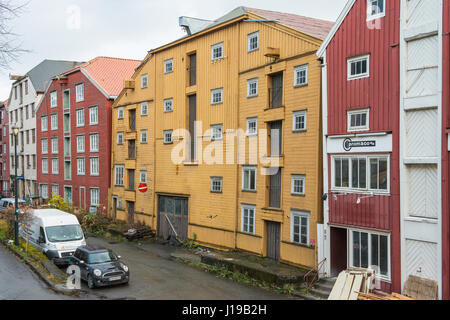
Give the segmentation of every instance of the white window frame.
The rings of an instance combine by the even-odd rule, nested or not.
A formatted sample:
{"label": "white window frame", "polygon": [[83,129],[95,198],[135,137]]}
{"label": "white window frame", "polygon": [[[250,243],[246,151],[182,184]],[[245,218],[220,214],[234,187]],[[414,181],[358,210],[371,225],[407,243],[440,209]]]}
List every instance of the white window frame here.
{"label": "white window frame", "polygon": [[52,137],[51,140],[51,144],[52,154],[58,154],[59,152],[59,138],[57,137]]}
{"label": "white window frame", "polygon": [[[301,245],[310,246],[310,213],[306,211],[291,209],[291,219],[290,224],[291,226],[290,231],[290,235],[291,243],[299,244]],[[296,217],[298,217],[300,221],[299,228],[299,240],[298,242],[294,241],[294,226],[295,228],[294,219]],[[307,219],[306,230],[307,228],[306,235],[306,243],[301,242],[302,232],[301,230],[302,226],[301,221],[302,217]]]}
{"label": "white window frame", "polygon": [[124,133],[122,132],[118,132],[117,135],[117,145],[123,145],[124,141],[123,139],[124,135]]}
{"label": "white window frame", "polygon": [[118,120],[120,120],[124,119],[124,107],[119,107],[118,110]]}
{"label": "white window frame", "polygon": [[[52,195],[54,194],[59,195],[59,185],[57,184],[52,184]],[[55,193],[55,189],[56,187],[56,191]]]}
{"label": "white window frame", "polygon": [[[358,56],[350,58],[347,59],[347,81],[361,79],[370,77],[370,53],[366,55]],[[352,63],[356,63],[367,59],[367,71],[368,72],[355,75],[351,75],[351,67]]]}
{"label": "white window frame", "polygon": [[125,166],[123,165],[115,165],[115,181],[114,179],[115,186],[124,186],[124,178]]}
{"label": "white window frame", "polygon": [[[216,88],[211,90],[211,105],[216,105],[223,104],[223,88]],[[215,101],[215,95],[220,93],[220,101]]]}
{"label": "white window frame", "polygon": [[[47,199],[49,198],[48,191],[48,184],[40,184],[40,195],[43,199]],[[45,193],[44,191],[45,189]]]}
{"label": "white window frame", "polygon": [[47,174],[49,173],[48,168],[48,158],[42,158],[41,167],[42,165],[41,169],[42,167],[42,172],[43,174]]}
{"label": "white window frame", "polygon": [[[259,50],[259,42],[260,38],[259,35],[259,31],[258,31],[248,34],[248,53],[253,52]],[[257,40],[256,43],[257,43],[257,47],[255,48],[251,48],[251,41],[256,35]]]}
{"label": "white window frame", "polygon": [[77,84],[75,87],[76,93],[76,102],[83,102],[84,100],[84,85],[82,82],[81,84]]}
{"label": "white window frame", "polygon": [[76,127],[84,127],[85,125],[85,121],[84,110],[83,108],[81,109],[77,109],[76,112]]}
{"label": "white window frame", "polygon": [[[223,140],[223,126],[222,124],[218,124],[216,125],[211,125],[211,141],[218,141]],[[219,129],[221,130],[218,130]]]}
{"label": "white window frame", "polygon": [[41,131],[44,132],[48,131],[48,116],[42,116],[41,119]]}
{"label": "white window frame", "polygon": [[[141,105],[141,116],[147,116],[148,114],[148,102],[142,102]],[[145,113],[144,111],[145,109]]]}
{"label": "white window frame", "polygon": [[140,170],[140,181],[141,185],[143,183],[147,183],[147,171],[145,170]]}
{"label": "white window frame", "polygon": [[57,91],[55,90],[50,93],[50,107],[53,108],[57,107]]}
{"label": "white window frame", "polygon": [[377,270],[376,277],[378,279],[389,282],[391,281],[391,234],[387,233],[380,232],[355,228],[347,229],[348,235],[348,260],[347,262],[349,267],[353,267],[353,232],[368,233],[368,262],[369,268],[372,266],[371,261],[372,258],[371,235],[383,236],[387,237],[387,275],[382,275],[377,272],[380,270]]}
{"label": "white window frame", "polygon": [[41,146],[42,154],[48,154],[48,140],[49,139],[45,138],[41,140]]}
{"label": "white window frame", "polygon": [[[367,21],[369,21],[385,17],[386,13],[386,2],[385,0],[367,0]],[[375,13],[377,14],[372,14],[373,2],[375,2],[376,1],[378,2],[381,1],[383,2],[383,12]]]}
{"label": "white window frame", "polygon": [[[90,137],[90,152],[99,152],[99,134],[97,133],[93,133],[89,135]],[[94,138],[95,137],[97,138]]]}
{"label": "white window frame", "polygon": [[[256,192],[257,190],[257,167],[255,166],[243,166],[242,169],[242,191],[252,192]],[[251,175],[249,172],[249,182],[248,184],[249,188],[245,188],[245,171],[254,171],[255,173],[255,189],[251,189]]]}
{"label": "white window frame", "polygon": [[[148,131],[146,128],[145,130],[141,130],[140,133],[140,143],[143,144],[147,144],[148,142]],[[145,135],[145,140],[143,139],[144,137]]]}
{"label": "white window frame", "polygon": [[[300,110],[302,111],[297,111],[293,112],[293,132],[303,132],[307,131],[307,111],[305,110]],[[304,117],[304,128],[296,128],[297,121],[296,121],[298,117]]]}
{"label": "white window frame", "polygon": [[164,112],[167,113],[173,112],[173,98],[167,98],[169,99],[164,99]]}
{"label": "white window frame", "polygon": [[[255,234],[256,226],[256,205],[242,204],[241,207],[241,232],[244,233],[253,235]],[[248,210],[248,220],[247,222],[248,230],[245,230],[244,226],[245,224],[245,210]],[[250,219],[251,213],[249,212],[252,212],[253,218],[253,230],[250,230]]]}
{"label": "white window frame", "polygon": [[[100,174],[99,161],[99,157],[90,157],[90,176],[99,176]],[[96,162],[96,166],[95,164]]]}
{"label": "white window frame", "polygon": [[[85,135],[77,135],[76,138],[77,153],[84,153],[85,151]],[[82,144],[79,142],[82,141]],[[82,145],[82,149],[81,147]]]}
{"label": "white window frame", "polygon": [[[169,59],[168,59],[164,61],[164,74],[168,74],[173,72],[174,70],[174,65],[173,58]],[[171,69],[168,69],[168,66],[171,65]]]}
{"label": "white window frame", "polygon": [[[247,118],[247,126],[246,135],[249,136],[257,136],[258,132],[258,118],[256,117],[250,117],[252,118]],[[255,123],[255,127],[254,132],[250,132],[250,125],[251,123]]]}
{"label": "white window frame", "polygon": [[[258,78],[254,78],[247,80],[247,98],[257,97],[258,95]],[[256,92],[254,93],[250,92],[252,91],[251,85],[256,85]]]}
{"label": "white window frame", "polygon": [[[224,43],[222,42],[215,44],[211,46],[211,61],[215,61],[220,60],[224,58]],[[219,56],[215,56],[215,49],[217,49],[220,48],[221,50],[221,55]]]}
{"label": "white window frame", "polygon": [[[100,204],[100,188],[90,188],[90,206],[99,206]],[[96,193],[95,197],[93,193],[94,192]],[[95,200],[97,201],[94,201]]]}
{"label": "white window frame", "polygon": [[[365,131],[369,131],[370,129],[370,108],[365,108],[367,109],[349,110],[347,112],[347,127],[348,132]],[[351,118],[353,115],[357,115],[360,114],[366,114],[366,125],[356,126],[352,126],[351,123]]]}
{"label": "white window frame", "polygon": [[[98,106],[93,106],[89,107],[89,124],[92,125],[98,125],[99,121],[99,119]],[[94,111],[96,112],[93,112]]]}
{"label": "white window frame", "polygon": [[[308,85],[308,64],[303,64],[305,65],[301,65],[294,68],[294,87],[300,87]],[[298,80],[300,80],[300,77],[298,75],[299,72],[301,72],[304,71],[305,73],[305,82],[302,83]]]}
{"label": "white window frame", "polygon": [[86,172],[85,158],[83,157],[81,158],[77,158],[77,175],[80,176],[85,176]]}
{"label": "white window frame", "polygon": [[[173,142],[173,130],[164,130],[163,135],[164,133],[164,144],[172,144]],[[170,140],[167,139],[167,134],[169,134],[170,132]]]}
{"label": "white window frame", "polygon": [[[57,175],[55,174],[59,174],[59,159],[57,158],[52,158],[52,174]],[[56,163],[56,171],[55,168],[55,161]]]}
{"label": "white window frame", "polygon": [[[390,180],[391,176],[390,161],[390,155],[384,154],[353,154],[351,155],[333,155],[331,158],[331,181],[332,191],[336,192],[355,193],[367,193],[369,192],[373,194],[386,195],[390,195]],[[387,162],[387,190],[375,189],[371,189],[370,161],[372,159],[379,159],[382,158],[386,158]],[[352,185],[352,159],[357,159],[366,159],[366,188],[353,188]],[[335,161],[337,159],[347,159],[349,167],[349,187],[336,187],[335,184],[335,172],[336,174]],[[342,169],[341,171],[341,177],[342,175]]]}
{"label": "white window frame", "polygon": [[[306,193],[306,175],[294,174],[292,175],[291,176],[291,194],[293,195],[297,195],[304,196]],[[299,181],[298,180],[302,181],[303,185],[303,191],[301,192],[296,192],[295,189],[295,181]]]}
{"label": "white window frame", "polygon": [[148,87],[148,74],[145,74],[141,75],[141,89],[149,88]]}
{"label": "white window frame", "polygon": [[[223,177],[211,177],[210,180],[210,192],[213,193],[222,193],[223,191]],[[217,183],[215,182],[219,182],[220,190],[214,190],[214,183]]]}

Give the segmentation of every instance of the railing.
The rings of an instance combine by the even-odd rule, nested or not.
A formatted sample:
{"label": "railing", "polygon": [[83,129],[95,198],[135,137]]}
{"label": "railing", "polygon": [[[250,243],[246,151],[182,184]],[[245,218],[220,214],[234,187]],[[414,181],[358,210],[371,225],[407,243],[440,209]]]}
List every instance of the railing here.
{"label": "railing", "polygon": [[306,289],[308,293],[310,289],[317,283],[319,279],[318,279],[320,272],[324,265],[327,259],[325,257],[318,265],[317,269],[315,268],[311,269],[308,273],[305,274],[304,279],[304,280],[307,285]]}

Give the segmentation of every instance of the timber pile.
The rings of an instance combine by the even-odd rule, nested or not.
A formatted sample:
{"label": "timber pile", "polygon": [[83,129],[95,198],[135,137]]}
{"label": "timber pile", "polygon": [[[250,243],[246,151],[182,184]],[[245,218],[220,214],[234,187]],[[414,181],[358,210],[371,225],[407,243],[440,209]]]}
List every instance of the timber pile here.
{"label": "timber pile", "polygon": [[372,293],[366,293],[358,292],[358,300],[367,300],[371,301],[388,300],[397,300],[395,301],[404,300],[416,300],[409,297],[395,293],[392,293],[392,295],[380,295]]}
{"label": "timber pile", "polygon": [[131,229],[127,231],[129,232],[124,233],[124,236],[130,241],[146,238],[152,238],[155,236],[155,232],[152,230],[146,227],[141,227],[143,228]]}
{"label": "timber pile", "polygon": [[364,293],[368,293],[372,289],[375,278],[375,271],[370,269],[359,269],[355,268],[344,271],[340,273],[334,286],[329,296],[328,300],[358,300],[358,295],[360,292]]}

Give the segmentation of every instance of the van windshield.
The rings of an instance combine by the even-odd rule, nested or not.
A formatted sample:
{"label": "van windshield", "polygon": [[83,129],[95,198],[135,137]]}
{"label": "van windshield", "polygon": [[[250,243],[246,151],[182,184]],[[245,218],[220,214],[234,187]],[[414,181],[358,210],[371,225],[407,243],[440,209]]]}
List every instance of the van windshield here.
{"label": "van windshield", "polygon": [[71,241],[82,240],[84,236],[83,232],[80,225],[64,225],[66,226],[61,226],[45,227],[46,231],[47,237],[50,242],[60,242]]}

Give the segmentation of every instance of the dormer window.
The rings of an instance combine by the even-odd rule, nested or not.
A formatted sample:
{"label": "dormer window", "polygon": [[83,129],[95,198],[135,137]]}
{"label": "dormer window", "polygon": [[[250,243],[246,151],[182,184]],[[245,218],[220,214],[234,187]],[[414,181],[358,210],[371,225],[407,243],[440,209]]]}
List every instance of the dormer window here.
{"label": "dormer window", "polygon": [[369,126],[369,113],[370,115],[369,109],[365,109],[361,110],[356,110],[348,111],[348,130],[349,132],[354,131],[367,131],[370,129]]}
{"label": "dormer window", "polygon": [[385,0],[368,0],[367,3],[367,20],[372,20],[380,18],[385,16]]}

